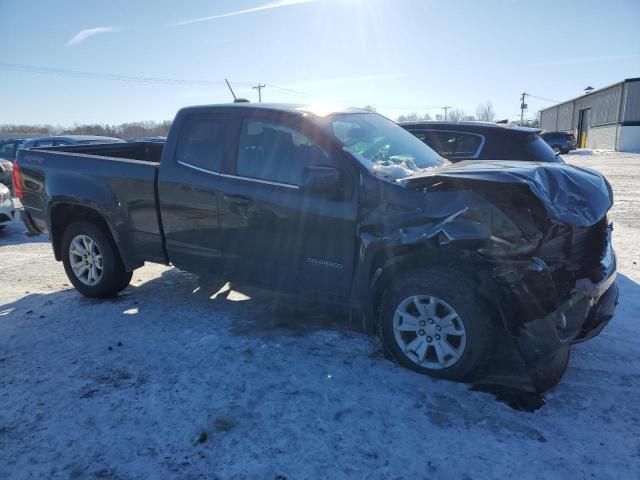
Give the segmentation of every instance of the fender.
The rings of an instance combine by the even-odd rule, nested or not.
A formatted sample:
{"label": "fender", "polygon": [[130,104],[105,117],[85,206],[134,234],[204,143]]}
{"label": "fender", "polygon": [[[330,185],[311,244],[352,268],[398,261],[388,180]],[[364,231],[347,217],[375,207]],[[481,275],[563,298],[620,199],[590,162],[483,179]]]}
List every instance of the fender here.
{"label": "fender", "polygon": [[[93,211],[102,218],[109,230],[127,270],[132,270],[141,266],[143,262],[136,259],[134,254],[135,250],[131,245],[131,241],[127,218],[125,216],[126,211],[119,206],[115,194],[105,183],[96,181],[95,177],[80,173],[72,174],[66,171],[63,179],[54,174],[50,176],[43,196],[46,204],[45,216],[49,232],[53,232],[53,224],[52,217],[54,210],[58,207],[66,205],[79,207]],[[56,260],[61,261],[60,245],[54,244],[54,252]],[[63,193],[61,192],[73,192],[73,194]],[[55,242],[53,235],[51,240]]]}

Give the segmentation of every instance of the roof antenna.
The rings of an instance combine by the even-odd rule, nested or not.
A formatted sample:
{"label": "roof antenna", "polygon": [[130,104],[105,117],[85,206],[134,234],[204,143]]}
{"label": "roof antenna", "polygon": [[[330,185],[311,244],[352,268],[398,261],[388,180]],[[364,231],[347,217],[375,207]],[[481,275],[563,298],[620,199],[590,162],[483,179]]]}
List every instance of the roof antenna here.
{"label": "roof antenna", "polygon": [[234,98],[233,103],[249,103],[251,102],[247,99],[243,98],[237,98],[231,86],[229,81],[225,78],[225,81],[233,97]]}

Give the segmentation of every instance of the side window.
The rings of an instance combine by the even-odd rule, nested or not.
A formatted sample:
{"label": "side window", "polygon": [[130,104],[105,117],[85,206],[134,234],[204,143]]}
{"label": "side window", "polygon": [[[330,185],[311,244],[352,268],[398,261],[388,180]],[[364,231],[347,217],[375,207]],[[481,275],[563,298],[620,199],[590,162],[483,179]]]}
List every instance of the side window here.
{"label": "side window", "polygon": [[457,134],[455,132],[437,131],[433,130],[425,132],[425,142],[442,156],[449,157],[455,155]]}
{"label": "side window", "polygon": [[420,131],[410,130],[410,132],[420,140],[424,142],[426,142],[426,136],[425,132]]}
{"label": "side window", "polygon": [[266,121],[252,120],[244,120],[240,137],[237,164],[237,175],[247,177],[300,186],[304,167],[310,165],[327,165],[329,156],[316,144],[303,134],[295,130],[279,124]]}
{"label": "side window", "polygon": [[445,157],[455,157],[462,158],[475,156],[476,153],[482,142],[482,136],[474,134],[460,132],[440,131],[432,130],[425,132],[425,142],[440,154]]}
{"label": "side window", "polygon": [[37,142],[35,146],[38,147],[44,147],[53,146],[54,142],[51,140],[44,140]]}
{"label": "side window", "polygon": [[219,171],[227,147],[229,143],[225,138],[227,119],[224,115],[202,114],[192,114],[187,118],[182,126],[178,140],[175,159],[180,162],[209,171]]}
{"label": "side window", "polygon": [[482,142],[482,137],[478,135],[462,133],[460,133],[457,138],[456,146],[455,151],[455,156],[462,157],[473,157],[476,153]]}
{"label": "side window", "polygon": [[15,144],[11,143],[5,143],[0,146],[0,156],[7,158],[13,159],[15,155],[16,148]]}

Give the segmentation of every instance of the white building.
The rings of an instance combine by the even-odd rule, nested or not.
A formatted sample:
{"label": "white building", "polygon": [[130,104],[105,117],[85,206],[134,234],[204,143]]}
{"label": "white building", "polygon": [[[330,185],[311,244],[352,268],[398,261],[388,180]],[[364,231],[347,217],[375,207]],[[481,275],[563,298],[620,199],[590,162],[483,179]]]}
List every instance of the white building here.
{"label": "white building", "polygon": [[606,149],[629,152],[640,152],[640,78],[631,78],[567,101],[541,111],[541,128],[548,131],[559,131],[572,132],[577,137],[579,148]]}

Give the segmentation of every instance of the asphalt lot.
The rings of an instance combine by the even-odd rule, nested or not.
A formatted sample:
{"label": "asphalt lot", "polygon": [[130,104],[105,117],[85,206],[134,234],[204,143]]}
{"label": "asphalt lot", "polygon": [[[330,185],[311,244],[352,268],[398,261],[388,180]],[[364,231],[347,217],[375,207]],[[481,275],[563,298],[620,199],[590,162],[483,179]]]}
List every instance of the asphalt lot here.
{"label": "asphalt lot", "polygon": [[289,308],[290,299],[264,291],[220,284],[200,285],[193,275],[153,264],[136,271],[131,287],[115,299],[100,301],[85,299],[71,288],[61,265],[54,260],[46,237],[26,237],[19,223],[0,233],[0,479],[141,478],[467,478],[640,478],[640,343],[637,320],[640,316],[640,155],[597,152],[564,157],[569,162],[598,169],[610,179],[617,199],[611,212],[620,274],[621,303],[613,322],[597,339],[574,347],[568,371],[560,385],[546,396],[546,405],[534,413],[515,411],[484,393],[469,391],[465,385],[433,380],[398,367],[382,357],[378,342],[349,328],[346,314],[323,308]]}

